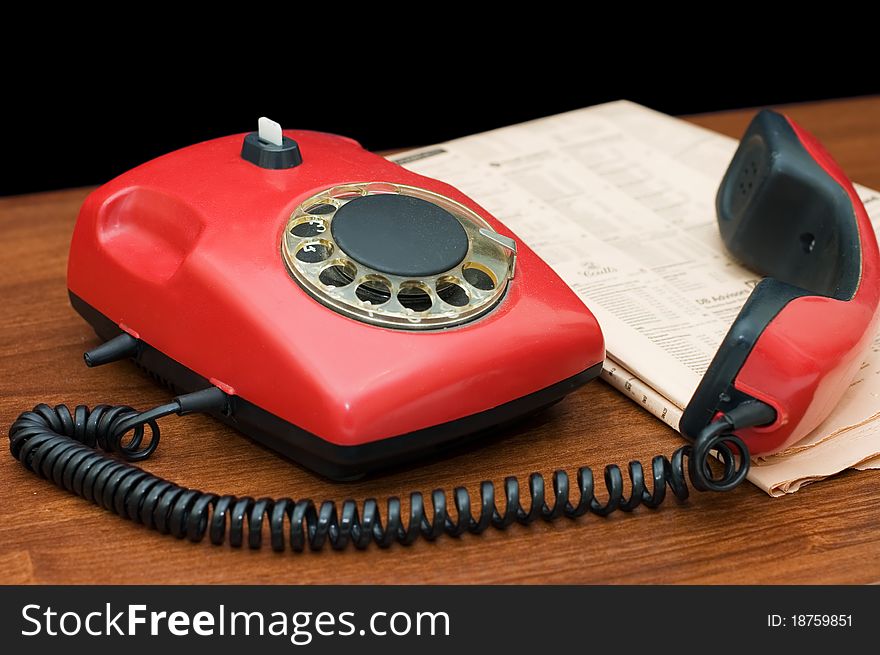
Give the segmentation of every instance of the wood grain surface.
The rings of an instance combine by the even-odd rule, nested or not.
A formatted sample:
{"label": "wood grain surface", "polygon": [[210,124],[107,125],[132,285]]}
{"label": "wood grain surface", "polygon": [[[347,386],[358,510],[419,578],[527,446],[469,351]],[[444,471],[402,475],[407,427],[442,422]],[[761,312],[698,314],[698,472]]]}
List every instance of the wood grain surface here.
{"label": "wood grain surface", "polygon": [[[775,500],[748,484],[727,495],[694,494],[687,503],[603,519],[593,516],[458,538],[385,550],[276,554],[177,541],[110,514],[26,472],[5,450],[0,459],[0,583],[821,583],[880,583],[880,472],[846,473]],[[145,468],[188,486],[222,493],[344,499],[380,498],[465,484],[474,493],[480,480],[574,468],[585,463],[599,471],[607,463],[670,453],[682,443],[673,431],[601,382],[595,382],[496,441],[435,463],[352,484],[334,484],[313,475],[207,417],[198,416],[164,419],[162,444]],[[65,283],[67,249],[77,211],[88,188],[0,199],[0,298],[0,423],[5,431],[17,415],[37,403],[126,403],[143,409],[168,400],[165,392],[127,361],[91,370],[83,365],[81,353],[98,342],[90,329],[68,306]],[[825,143],[854,180],[880,189],[880,97],[788,106],[786,111]],[[739,137],[753,112],[733,111],[689,118],[697,124]]]}

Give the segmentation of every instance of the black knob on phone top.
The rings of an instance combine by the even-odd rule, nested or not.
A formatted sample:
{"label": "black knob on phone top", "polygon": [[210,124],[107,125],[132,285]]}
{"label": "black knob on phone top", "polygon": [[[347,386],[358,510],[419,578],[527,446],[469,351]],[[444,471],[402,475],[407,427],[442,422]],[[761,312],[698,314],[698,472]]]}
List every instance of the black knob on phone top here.
{"label": "black knob on phone top", "polygon": [[280,124],[265,117],[261,117],[258,121],[258,131],[247,134],[242,144],[241,157],[246,160],[262,168],[276,170],[294,168],[302,163],[302,157],[297,142],[290,138],[283,135]]}

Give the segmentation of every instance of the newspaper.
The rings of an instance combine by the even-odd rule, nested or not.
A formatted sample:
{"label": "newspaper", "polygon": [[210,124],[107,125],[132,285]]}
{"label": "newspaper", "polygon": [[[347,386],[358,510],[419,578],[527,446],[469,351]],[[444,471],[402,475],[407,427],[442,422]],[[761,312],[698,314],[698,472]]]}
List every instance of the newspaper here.
{"label": "newspaper", "polygon": [[[508,127],[393,156],[393,160],[414,171],[449,182],[477,201],[521,238],[563,278],[595,314],[603,329],[609,354],[602,378],[678,431],[680,416],[738,311],[760,278],[728,257],[716,226],[714,199],[717,187],[735,150],[737,141],[624,100]],[[771,495],[780,495],[848,468],[880,468],[880,341],[835,412],[807,438],[775,456],[756,458],[748,479]],[[880,216],[880,193],[856,186],[876,227]]]}

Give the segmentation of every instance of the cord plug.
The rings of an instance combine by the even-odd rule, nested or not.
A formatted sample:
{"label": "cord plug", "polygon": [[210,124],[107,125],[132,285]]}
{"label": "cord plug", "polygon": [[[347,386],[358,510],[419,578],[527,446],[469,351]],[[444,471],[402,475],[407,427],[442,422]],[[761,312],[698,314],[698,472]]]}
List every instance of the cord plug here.
{"label": "cord plug", "polygon": [[719,420],[726,422],[730,425],[732,431],[755,426],[768,425],[776,421],[777,414],[774,408],[767,404],[758,400],[748,400],[741,403],[729,411],[725,412]]}
{"label": "cord plug", "polygon": [[192,413],[202,413],[214,411],[225,411],[228,409],[229,399],[228,395],[216,386],[212,386],[205,389],[175,397],[174,401],[179,407],[176,413],[181,416]]}

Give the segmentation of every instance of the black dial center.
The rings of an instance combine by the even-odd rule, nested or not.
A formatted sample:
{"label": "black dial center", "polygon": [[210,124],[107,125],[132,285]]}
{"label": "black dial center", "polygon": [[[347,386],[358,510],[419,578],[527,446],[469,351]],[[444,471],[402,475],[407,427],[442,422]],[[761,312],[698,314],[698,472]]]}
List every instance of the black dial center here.
{"label": "black dial center", "polygon": [[331,232],[338,246],[351,258],[364,265],[386,274],[414,278],[435,275],[454,268],[464,259],[468,249],[468,239],[464,228],[452,214],[435,204],[415,197],[391,194],[380,194],[355,198],[338,209],[331,223]]}

